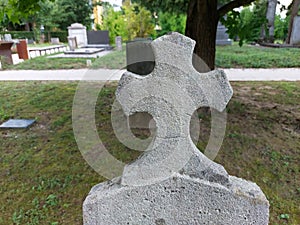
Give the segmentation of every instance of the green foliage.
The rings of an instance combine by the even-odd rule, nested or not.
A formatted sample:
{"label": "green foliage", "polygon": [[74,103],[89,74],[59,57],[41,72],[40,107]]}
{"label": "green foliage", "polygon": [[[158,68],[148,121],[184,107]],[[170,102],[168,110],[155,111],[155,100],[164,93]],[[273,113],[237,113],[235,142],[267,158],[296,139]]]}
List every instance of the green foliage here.
{"label": "green foliage", "polygon": [[275,20],[275,39],[281,40],[284,41],[286,39],[288,31],[289,19],[290,21],[289,17],[284,18],[284,19],[279,16],[281,15],[276,15]]}
{"label": "green foliage", "polygon": [[266,26],[267,21],[266,16],[266,0],[262,0],[257,2],[252,9],[249,7],[244,8],[241,12],[235,11],[234,10],[228,13],[226,18],[221,18],[221,22],[227,27],[230,38],[234,39],[239,36],[240,42],[239,42],[240,46],[245,42],[243,41],[250,42],[255,42],[259,40],[261,32],[262,27]]}
{"label": "green foliage", "polygon": [[65,43],[69,40],[67,39],[68,35],[68,32],[66,31],[51,31],[47,32],[46,30],[45,35],[45,40],[46,42],[50,42],[51,41],[47,38],[55,37],[59,38],[60,42],[65,42]]}
{"label": "green foliage", "polygon": [[97,25],[97,28],[99,28],[103,30],[107,30],[109,31],[110,41],[112,44],[114,41],[116,36],[122,36],[123,39],[127,39],[125,38],[128,37],[128,31],[126,28],[126,22],[124,17],[121,12],[117,11],[113,11],[115,10],[111,7],[107,7],[103,16],[103,24],[101,25]]}
{"label": "green foliage", "polygon": [[5,35],[3,34],[11,34],[12,38],[15,39],[34,39],[34,32],[20,31],[8,31],[4,32],[0,32],[0,35],[3,36]]}
{"label": "green foliage", "polygon": [[135,2],[140,4],[144,6],[149,10],[152,12],[158,12],[160,11],[174,13],[178,14],[182,14],[186,13],[188,6],[189,0],[166,0],[162,1],[144,0],[134,0],[131,2]]}
{"label": "green foliage", "polygon": [[165,34],[171,31],[175,31],[180,33],[183,34],[185,33],[186,19],[186,15],[182,14],[178,14],[167,12],[159,12],[158,15],[158,23],[161,28],[161,29],[158,34],[160,36]]}
{"label": "green foliage", "polygon": [[[37,34],[35,32],[31,31],[6,31],[4,32],[0,32],[0,37],[3,36],[5,35],[3,34],[11,34],[12,38],[15,39],[29,39],[36,40],[36,38]],[[61,42],[67,42],[68,31],[45,31],[45,41],[47,42],[51,41],[48,39],[52,37],[57,37],[59,38]]]}
{"label": "green foliage", "polygon": [[89,0],[74,1],[72,0],[56,0],[53,14],[54,17],[52,22],[59,25],[57,26],[62,30],[67,30],[67,27],[76,22],[80,23],[88,27],[88,29],[91,25],[92,21],[91,17],[92,11],[92,7],[89,3]]}
{"label": "green foliage", "polygon": [[[33,14],[41,9],[41,8],[40,4],[45,1],[50,1],[48,0],[21,0],[23,1],[15,0],[0,0],[0,18],[1,22],[4,18],[8,18],[11,22],[15,23],[19,23],[20,22],[22,18],[27,18],[28,16]],[[52,1],[54,0],[49,0]]]}
{"label": "green foliage", "polygon": [[116,36],[122,36],[123,40],[127,41],[139,37],[143,38],[151,36],[155,33],[154,29],[154,25],[150,11],[146,10],[145,8],[140,6],[136,4],[128,5],[123,6],[122,11],[114,11],[112,7],[107,7],[103,16],[103,25],[99,25],[102,30],[108,30],[110,33],[110,40],[113,44]]}

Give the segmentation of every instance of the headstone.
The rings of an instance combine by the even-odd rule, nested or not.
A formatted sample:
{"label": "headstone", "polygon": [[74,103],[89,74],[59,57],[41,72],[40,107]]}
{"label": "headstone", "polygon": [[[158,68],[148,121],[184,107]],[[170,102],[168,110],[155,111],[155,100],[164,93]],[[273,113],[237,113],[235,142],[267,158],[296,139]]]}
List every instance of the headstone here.
{"label": "headstone", "polygon": [[300,16],[296,16],[294,19],[293,26],[293,28],[291,36],[291,44],[294,45],[300,45]]}
{"label": "headstone", "polygon": [[87,32],[88,44],[91,45],[105,45],[110,44],[109,33],[109,31],[105,30],[101,30],[103,31],[89,31]]}
{"label": "headstone", "polygon": [[229,35],[226,33],[227,29],[221,22],[219,22],[217,28],[216,45],[221,45],[219,46],[228,45],[232,45],[232,41],[233,40],[229,39]]}
{"label": "headstone", "polygon": [[11,34],[4,34],[4,40],[9,42],[13,41],[12,38]]}
{"label": "headstone", "polygon": [[127,70],[130,72],[141,75],[146,75],[150,73],[151,73],[154,68],[155,64],[154,54],[151,45],[152,39],[145,39],[139,38],[132,41],[128,41],[126,44],[126,60]]}
{"label": "headstone", "polygon": [[68,43],[69,49],[70,51],[74,51],[78,46],[77,43],[77,39],[74,35],[74,37],[70,37],[69,35],[68,39]]}
{"label": "headstone", "polygon": [[14,43],[15,42],[1,41],[0,42],[0,56],[4,57],[3,58],[2,64],[4,62],[8,64],[13,64],[12,53],[11,48]]}
{"label": "headstone", "polygon": [[117,36],[115,39],[115,42],[117,51],[122,51],[122,37],[121,36]]}
{"label": "headstone", "polygon": [[87,45],[87,34],[86,27],[79,23],[75,23],[68,27],[68,36],[71,37],[76,37],[78,47],[82,47]]}
{"label": "headstone", "polygon": [[60,44],[60,42],[59,38],[55,37],[53,38],[51,38],[51,44],[56,44],[54,45],[59,44]]}
{"label": "headstone", "polygon": [[101,183],[92,188],[83,205],[83,215],[84,225],[98,225],[141,224],[145,225],[160,224],[166,225],[185,224],[189,225],[198,224],[212,224],[233,225],[248,224],[267,225],[269,216],[269,203],[260,188],[254,183],[228,175],[223,166],[213,162],[201,153],[192,142],[189,130],[191,117],[194,111],[202,106],[210,106],[220,111],[224,110],[232,95],[232,89],[223,71],[216,70],[211,72],[199,74],[192,65],[192,57],[195,41],[177,33],[172,34],[161,37],[151,43],[155,57],[155,70],[145,78],[129,72],[125,72],[120,81],[116,94],[117,101],[121,104],[125,114],[129,116],[137,112],[147,112],[153,116],[157,127],[156,136],[143,155],[133,162],[125,166],[122,176],[112,181]]}
{"label": "headstone", "polygon": [[32,125],[35,121],[34,119],[11,119],[7,121],[0,125],[0,128],[27,128]]}

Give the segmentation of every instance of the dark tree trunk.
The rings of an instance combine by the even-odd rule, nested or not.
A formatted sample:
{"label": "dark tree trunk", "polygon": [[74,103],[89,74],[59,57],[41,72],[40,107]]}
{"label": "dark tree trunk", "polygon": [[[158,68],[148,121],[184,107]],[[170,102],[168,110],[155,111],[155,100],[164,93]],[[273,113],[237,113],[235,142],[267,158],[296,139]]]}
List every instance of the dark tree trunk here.
{"label": "dark tree trunk", "polygon": [[203,66],[194,56],[194,65],[196,69],[200,72],[207,72],[209,69],[214,70],[215,60],[216,35],[219,18],[217,3],[217,0],[190,0],[187,14],[186,31],[185,30],[186,35],[196,41],[196,45],[194,53],[202,59],[206,63],[208,67]]}

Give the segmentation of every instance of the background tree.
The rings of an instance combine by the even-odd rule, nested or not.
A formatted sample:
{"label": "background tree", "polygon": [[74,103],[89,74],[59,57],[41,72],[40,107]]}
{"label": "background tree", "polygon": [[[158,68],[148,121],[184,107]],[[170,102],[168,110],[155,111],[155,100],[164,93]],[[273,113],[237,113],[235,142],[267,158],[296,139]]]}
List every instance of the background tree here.
{"label": "background tree", "polygon": [[195,53],[203,59],[210,68],[210,69],[214,69],[215,56],[216,36],[218,22],[222,17],[235,8],[242,6],[248,5],[256,0],[236,0],[232,1],[224,0],[164,0],[157,1],[147,0],[133,0],[145,6],[153,12],[164,11],[168,11],[176,13],[185,13],[187,17],[186,27],[185,34],[196,41]]}
{"label": "background tree", "polygon": [[226,18],[221,18],[222,23],[228,28],[229,37],[232,39],[239,38],[239,44],[241,47],[244,42],[259,42],[261,38],[265,38],[266,34],[265,35],[265,30],[267,30],[267,22],[266,15],[267,1],[265,0],[259,0],[261,1],[256,1],[253,7],[245,7],[240,13],[234,10],[228,13]]}
{"label": "background tree", "polygon": [[294,19],[298,14],[299,12],[300,0],[293,0],[291,7],[290,20],[288,31],[288,34],[286,42],[288,44],[290,44],[292,31],[293,27]]}
{"label": "background tree", "polygon": [[268,37],[267,41],[272,43],[274,42],[275,28],[275,19],[277,3],[277,0],[268,0],[266,16],[268,23],[267,25],[268,29]]}
{"label": "background tree", "polygon": [[161,30],[158,31],[158,35],[160,36],[165,34],[171,31],[175,31],[180,33],[183,34],[185,33],[186,21],[186,15],[182,14],[178,14],[169,12],[159,12],[158,15],[158,24],[161,29]]}
{"label": "background tree", "polygon": [[47,0],[21,0],[23,1],[15,0],[0,0],[0,17],[1,21],[8,19],[12,22],[14,23],[18,23],[22,20],[20,19],[26,18],[36,12],[40,10],[40,3],[45,1]]}
{"label": "background tree", "polygon": [[153,36],[155,32],[154,29],[154,24],[151,13],[146,8],[139,6],[141,5],[125,3],[120,11],[115,12],[111,6],[105,7],[103,18],[103,24],[99,27],[104,30],[109,30],[110,34],[110,39],[113,43],[116,36],[121,36],[126,41],[131,40],[137,37],[143,38]]}
{"label": "background tree", "polygon": [[80,23],[88,27],[89,28],[91,28],[92,21],[91,17],[92,13],[92,4],[91,6],[89,0],[82,0],[78,1],[70,0],[56,0],[55,3],[55,11],[53,21],[53,23],[58,24],[58,28],[62,30],[67,30],[67,27],[71,25],[73,23]]}

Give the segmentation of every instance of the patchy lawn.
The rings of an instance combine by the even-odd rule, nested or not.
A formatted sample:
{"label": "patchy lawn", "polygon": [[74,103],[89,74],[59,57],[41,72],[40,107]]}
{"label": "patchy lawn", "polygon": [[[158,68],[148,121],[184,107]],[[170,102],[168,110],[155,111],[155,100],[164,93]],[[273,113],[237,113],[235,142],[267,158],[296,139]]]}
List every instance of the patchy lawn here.
{"label": "patchy lawn", "polygon": [[[84,160],[78,149],[74,138],[71,119],[73,98],[78,82],[0,82],[0,123],[9,118],[36,118],[37,122],[30,129],[22,130],[0,129],[0,136],[0,203],[0,225],[12,224],[82,224],[82,202],[92,186],[106,180],[91,169]],[[216,161],[224,165],[229,173],[255,182],[260,186],[269,199],[271,206],[270,224],[300,224],[300,162],[300,82],[231,82],[234,89],[234,95],[228,106],[228,120],[226,134],[223,145]],[[139,153],[127,149],[117,141],[110,124],[110,112],[117,83],[110,83],[101,91],[96,108],[97,113],[96,122],[101,139],[114,156],[125,162],[131,162]],[[200,150],[204,149],[209,135],[209,114],[198,112],[202,122],[200,139],[198,143]]]}

